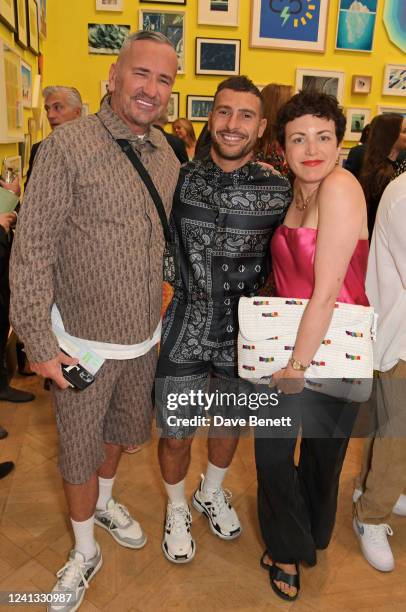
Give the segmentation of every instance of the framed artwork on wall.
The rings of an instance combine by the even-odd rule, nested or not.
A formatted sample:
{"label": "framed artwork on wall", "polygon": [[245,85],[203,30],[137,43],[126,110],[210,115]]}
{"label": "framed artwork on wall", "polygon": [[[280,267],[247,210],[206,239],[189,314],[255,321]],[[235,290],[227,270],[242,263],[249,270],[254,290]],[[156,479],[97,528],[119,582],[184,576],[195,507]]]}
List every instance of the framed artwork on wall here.
{"label": "framed artwork on wall", "polygon": [[46,4],[47,0],[39,0],[39,34],[42,39],[46,39],[47,33],[46,7]]}
{"label": "framed artwork on wall", "polygon": [[96,0],[96,11],[107,11],[122,12],[123,10],[123,0]]}
{"label": "framed artwork on wall", "polygon": [[365,126],[370,122],[371,116],[371,109],[367,108],[348,108],[346,111],[347,124],[346,125],[346,131],[344,136],[344,140],[354,141],[358,141]]}
{"label": "framed artwork on wall", "polygon": [[377,113],[380,114],[386,114],[393,113],[400,114],[406,118],[406,107],[390,107],[379,105],[377,107]]}
{"label": "framed artwork on wall", "polygon": [[209,113],[212,109],[214,98],[214,96],[209,96],[187,95],[187,118],[191,121],[196,121],[203,122],[207,121]]}
{"label": "framed artwork on wall", "polygon": [[117,56],[126,38],[130,33],[131,28],[130,25],[100,24],[88,23],[88,49],[90,54],[115,55]]}
{"label": "framed artwork on wall", "polygon": [[180,96],[179,92],[172,92],[167,107],[167,112],[168,122],[172,123],[173,122],[179,118],[179,102]]}
{"label": "framed artwork on wall", "polygon": [[0,105],[0,143],[9,143],[22,141],[24,136],[23,125],[23,112],[21,74],[21,57],[7,43],[0,39],[0,99],[2,102]]}
{"label": "framed artwork on wall", "polygon": [[139,14],[139,28],[143,30],[149,30],[161,32],[171,41],[176,51],[178,59],[178,74],[185,74],[185,12],[149,10],[140,9]]}
{"label": "framed artwork on wall", "polygon": [[392,64],[386,64],[384,71],[383,88],[382,95],[401,96],[406,96],[406,65]]}
{"label": "framed artwork on wall", "polygon": [[383,17],[384,23],[388,36],[392,43],[398,47],[404,52],[406,52],[406,17],[405,4],[404,0],[385,0]]}
{"label": "framed artwork on wall", "polygon": [[203,25],[208,25],[231,26],[237,27],[239,24],[239,0],[198,0],[198,24]]}
{"label": "framed artwork on wall", "polygon": [[371,91],[372,80],[372,76],[368,75],[353,75],[352,79],[352,83],[351,94],[369,94]]}
{"label": "framed artwork on wall", "polygon": [[229,39],[203,38],[196,37],[196,74],[215,75],[238,75],[240,67],[240,49],[241,41]]}
{"label": "framed artwork on wall", "polygon": [[293,1],[288,3],[284,2],[271,2],[267,0],[252,0],[251,13],[251,24],[250,47],[288,49],[315,52],[324,52],[327,28],[328,6],[328,0],[320,0],[312,2]]}
{"label": "framed artwork on wall", "polygon": [[350,149],[351,148],[341,147],[340,150],[338,158],[338,165],[342,167],[345,167],[345,163],[348,157],[348,156]]}
{"label": "framed artwork on wall", "polygon": [[15,12],[16,21],[15,40],[23,49],[27,49],[28,45],[27,22],[27,15],[26,0],[14,0]]}
{"label": "framed artwork on wall", "polygon": [[36,0],[26,0],[27,24],[28,40],[28,44],[29,48],[35,55],[39,55],[39,43],[38,20],[38,6]]}
{"label": "framed artwork on wall", "polygon": [[16,24],[15,9],[14,0],[0,0],[0,21],[6,25],[8,29],[15,33],[16,30]]}
{"label": "framed artwork on wall", "polygon": [[21,69],[22,91],[22,100],[24,108],[32,108],[32,69],[30,65],[23,60],[21,60]]}
{"label": "framed artwork on wall", "polygon": [[371,52],[373,48],[377,6],[377,0],[359,0],[355,2],[352,0],[339,0],[336,40],[336,50],[343,50],[365,52]]}
{"label": "framed artwork on wall", "polygon": [[315,69],[298,68],[296,71],[296,80],[295,89],[297,93],[300,90],[314,90],[335,96],[340,104],[342,104],[345,76],[344,72],[338,71],[315,70]]}

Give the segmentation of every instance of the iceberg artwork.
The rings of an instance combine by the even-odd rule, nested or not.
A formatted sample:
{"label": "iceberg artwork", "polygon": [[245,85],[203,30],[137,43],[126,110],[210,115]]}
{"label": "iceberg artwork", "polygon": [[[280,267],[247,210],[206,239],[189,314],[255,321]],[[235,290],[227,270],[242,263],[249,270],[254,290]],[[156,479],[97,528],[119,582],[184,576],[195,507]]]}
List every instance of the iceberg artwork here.
{"label": "iceberg artwork", "polygon": [[340,0],[337,30],[336,48],[342,50],[368,52],[372,52],[376,17],[377,0]]}

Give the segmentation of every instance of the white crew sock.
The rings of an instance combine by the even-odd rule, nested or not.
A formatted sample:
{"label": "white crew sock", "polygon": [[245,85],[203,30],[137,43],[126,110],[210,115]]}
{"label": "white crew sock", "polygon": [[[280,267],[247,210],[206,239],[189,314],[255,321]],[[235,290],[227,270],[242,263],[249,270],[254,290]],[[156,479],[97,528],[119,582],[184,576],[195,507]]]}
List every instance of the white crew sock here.
{"label": "white crew sock", "polygon": [[99,487],[99,495],[96,506],[97,510],[106,510],[107,503],[112,496],[112,490],[115,478],[115,477],[109,479],[98,477]]}
{"label": "white crew sock", "polygon": [[176,505],[183,504],[186,506],[188,505],[185,494],[185,478],[179,482],[173,485],[169,484],[164,481],[164,485],[169,499],[169,502]]}
{"label": "white crew sock", "polygon": [[221,468],[214,465],[209,461],[208,464],[206,474],[204,478],[204,482],[202,488],[203,492],[212,492],[220,488],[221,488],[223,480],[227,472],[228,468]]}
{"label": "white crew sock", "polygon": [[94,516],[91,516],[90,518],[84,521],[78,522],[74,521],[71,517],[71,521],[75,538],[75,549],[84,555],[85,559],[88,560],[93,557],[97,552],[95,539],[94,538]]}

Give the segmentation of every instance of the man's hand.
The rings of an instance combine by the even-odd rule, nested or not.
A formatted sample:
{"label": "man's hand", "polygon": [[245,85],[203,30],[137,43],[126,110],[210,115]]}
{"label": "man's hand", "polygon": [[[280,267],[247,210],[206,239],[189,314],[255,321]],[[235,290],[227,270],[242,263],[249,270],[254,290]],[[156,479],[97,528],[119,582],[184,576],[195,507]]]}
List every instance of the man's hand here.
{"label": "man's hand", "polygon": [[63,376],[61,365],[75,365],[80,361],[77,359],[69,356],[62,352],[60,352],[55,358],[44,362],[39,362],[35,363],[31,362],[29,364],[32,371],[45,378],[50,378],[57,384],[60,389],[65,389],[70,386],[66,379]]}
{"label": "man's hand", "polygon": [[2,180],[0,180],[0,186],[4,188],[5,189],[12,191],[15,195],[19,197],[21,193],[21,189],[20,185],[19,178],[17,175],[16,178],[10,183],[6,183]]}
{"label": "man's hand", "polygon": [[0,224],[8,234],[10,228],[14,225],[16,218],[16,214],[12,212],[8,213],[4,213],[0,214]]}

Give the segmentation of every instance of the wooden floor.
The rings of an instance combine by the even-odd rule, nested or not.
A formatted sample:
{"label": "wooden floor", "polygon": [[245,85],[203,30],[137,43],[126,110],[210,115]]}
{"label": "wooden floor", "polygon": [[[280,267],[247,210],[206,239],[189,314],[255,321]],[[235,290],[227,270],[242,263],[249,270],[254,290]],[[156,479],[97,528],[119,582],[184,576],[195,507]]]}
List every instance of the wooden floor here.
{"label": "wooden floor", "polygon": [[[244,528],[243,535],[236,541],[224,542],[212,535],[204,518],[193,511],[193,532],[197,545],[196,559],[189,565],[177,566],[165,560],[161,551],[161,541],[165,498],[161,486],[154,442],[135,455],[123,455],[115,487],[115,495],[142,524],[148,536],[147,546],[138,552],[119,547],[105,531],[97,529],[97,538],[103,550],[104,566],[91,584],[81,611],[105,610],[110,612],[135,611],[238,611],[290,609],[296,611],[356,610],[406,612],[406,520],[395,516],[391,522],[394,532],[391,542],[396,559],[396,570],[385,575],[370,567],[361,555],[351,525],[351,500],[354,476],[358,470],[362,441],[352,440],[342,475],[336,529],[329,549],[319,554],[318,567],[302,570],[302,592],[299,601],[289,604],[277,599],[269,587],[268,576],[258,565],[262,547],[256,516],[256,483],[251,439],[243,439],[240,444],[225,484],[233,493],[233,500]],[[17,463],[14,474],[0,481],[0,591],[10,590],[49,591],[54,583],[56,571],[64,564],[72,542],[57,466],[57,441],[49,393],[43,390],[37,377],[25,379],[17,377],[13,385],[34,391],[37,395],[36,401],[18,406],[0,401],[0,423],[9,430],[9,438],[0,442],[0,461],[11,459]],[[187,483],[190,495],[207,463],[203,438],[195,441],[192,463]]]}

